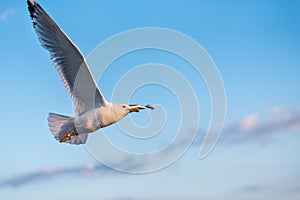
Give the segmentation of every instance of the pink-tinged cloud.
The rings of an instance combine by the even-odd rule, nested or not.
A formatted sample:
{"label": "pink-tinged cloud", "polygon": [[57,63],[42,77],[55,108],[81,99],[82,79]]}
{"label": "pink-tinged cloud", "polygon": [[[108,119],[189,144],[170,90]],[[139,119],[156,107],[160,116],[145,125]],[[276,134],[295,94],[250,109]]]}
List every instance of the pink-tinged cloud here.
{"label": "pink-tinged cloud", "polygon": [[16,10],[12,8],[10,9],[9,9],[0,13],[0,21],[5,21],[9,19],[9,17],[13,16],[16,12]]}
{"label": "pink-tinged cloud", "polygon": [[225,142],[235,142],[233,143],[252,140],[261,141],[268,141],[272,138],[275,133],[294,133],[300,130],[300,111],[282,108],[280,107],[272,107],[265,116],[260,117],[258,114],[252,114],[248,116],[243,120],[227,128],[223,132],[223,137],[222,137]]}
{"label": "pink-tinged cloud", "polygon": [[257,129],[258,123],[258,116],[257,114],[254,114],[250,115],[240,122],[241,123],[237,125],[237,130],[241,132],[249,132],[255,129],[256,127]]}

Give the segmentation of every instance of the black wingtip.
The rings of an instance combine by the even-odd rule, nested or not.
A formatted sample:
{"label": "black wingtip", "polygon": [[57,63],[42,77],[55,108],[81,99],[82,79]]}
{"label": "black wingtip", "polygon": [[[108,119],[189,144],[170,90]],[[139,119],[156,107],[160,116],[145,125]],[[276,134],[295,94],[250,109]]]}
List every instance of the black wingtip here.
{"label": "black wingtip", "polygon": [[30,11],[30,15],[31,19],[35,18],[34,14],[35,12],[35,7],[37,3],[35,2],[37,1],[27,0],[28,8],[29,13]]}

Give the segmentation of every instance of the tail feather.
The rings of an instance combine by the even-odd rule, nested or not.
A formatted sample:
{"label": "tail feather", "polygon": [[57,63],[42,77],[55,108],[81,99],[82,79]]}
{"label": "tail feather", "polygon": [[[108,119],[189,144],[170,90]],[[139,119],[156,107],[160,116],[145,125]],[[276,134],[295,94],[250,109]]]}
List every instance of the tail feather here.
{"label": "tail feather", "polygon": [[[86,142],[87,138],[87,134],[78,134],[74,122],[74,117],[66,116],[53,113],[49,113],[48,120],[48,125],[51,132],[57,140],[65,142],[72,144],[82,144]],[[69,139],[65,140],[66,136]]]}
{"label": "tail feather", "polygon": [[53,113],[49,113],[49,115],[47,119],[48,119],[48,125],[51,132],[55,137],[59,137],[58,136],[60,132],[61,127],[68,121],[73,118],[69,116],[66,116]]}

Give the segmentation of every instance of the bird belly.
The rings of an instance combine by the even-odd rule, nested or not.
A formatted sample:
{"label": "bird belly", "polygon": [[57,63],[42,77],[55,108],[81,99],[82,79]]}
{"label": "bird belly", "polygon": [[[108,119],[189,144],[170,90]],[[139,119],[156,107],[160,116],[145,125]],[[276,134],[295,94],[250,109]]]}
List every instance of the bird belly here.
{"label": "bird belly", "polygon": [[110,109],[106,107],[101,107],[94,110],[88,112],[75,118],[75,126],[79,134],[80,133],[90,133],[95,131],[99,129],[110,125],[116,122]]}

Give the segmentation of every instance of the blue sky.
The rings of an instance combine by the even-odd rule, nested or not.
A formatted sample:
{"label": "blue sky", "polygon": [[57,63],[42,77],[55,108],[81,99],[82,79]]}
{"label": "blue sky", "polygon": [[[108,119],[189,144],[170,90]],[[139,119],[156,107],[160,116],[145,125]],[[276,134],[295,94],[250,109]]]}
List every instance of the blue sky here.
{"label": "blue sky", "polygon": [[[39,2],[86,56],[98,44],[114,34],[134,28],[149,27],[162,27],[176,30],[190,36],[206,49],[217,65],[224,81],[227,97],[227,118],[221,139],[211,154],[203,160],[197,160],[198,149],[197,141],[184,156],[168,168],[154,173],[139,175],[124,174],[107,169],[101,165],[81,146],[73,146],[61,144],[54,140],[48,129],[46,118],[49,111],[72,115],[72,104],[51,63],[48,53],[40,45],[31,23],[27,9],[26,1],[13,1],[5,0],[0,3],[1,63],[0,71],[2,91],[0,109],[1,133],[0,150],[0,196],[4,199],[126,199],[218,199],[222,198],[239,199],[298,199],[300,195],[300,161],[297,155],[300,149],[300,107],[299,100],[300,26],[299,2],[273,1],[158,1],[76,1],[40,0]],[[107,81],[117,67],[125,64],[130,69],[142,63],[163,61],[179,69],[180,60],[161,52],[148,51],[126,56],[113,64],[112,71],[102,78]],[[200,125],[201,129],[206,129],[209,121],[209,97],[204,84],[195,87],[200,91],[196,94],[201,101],[202,114]],[[118,77],[114,77],[109,85],[101,87],[102,92],[109,98],[112,85]],[[192,71],[182,71],[194,84]],[[143,101],[144,93],[138,93],[133,101]],[[162,89],[153,87],[145,91],[154,93]],[[117,126],[111,126],[108,131],[113,133]],[[150,100],[167,103],[157,97]],[[141,121],[137,115],[132,118]],[[172,110],[173,102],[168,109]],[[146,114],[141,115],[143,120]]]}

